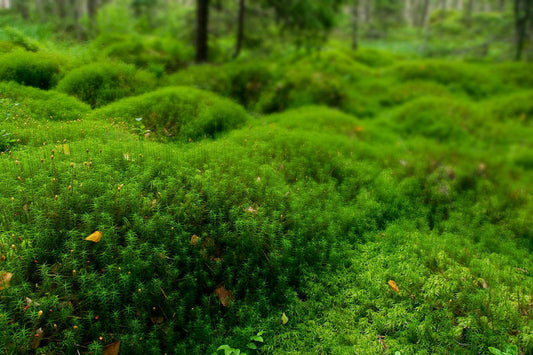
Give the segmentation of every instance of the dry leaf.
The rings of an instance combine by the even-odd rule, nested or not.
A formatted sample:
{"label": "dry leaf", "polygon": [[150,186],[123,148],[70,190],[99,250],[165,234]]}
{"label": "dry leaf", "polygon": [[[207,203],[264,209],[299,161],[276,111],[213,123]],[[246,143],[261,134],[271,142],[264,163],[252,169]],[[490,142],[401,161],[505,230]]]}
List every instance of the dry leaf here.
{"label": "dry leaf", "polygon": [[244,211],[249,213],[256,214],[257,214],[258,210],[254,208],[251,206],[250,206],[246,209],[244,209]]}
{"label": "dry leaf", "polygon": [[90,241],[97,243],[101,240],[102,236],[102,233],[100,231],[96,231],[90,235],[84,239]]}
{"label": "dry leaf", "polygon": [[283,325],[287,324],[288,320],[289,320],[284,311],[281,317],[281,320]]}
{"label": "dry leaf", "polygon": [[4,271],[0,271],[0,290],[2,290],[10,287],[10,282],[12,278],[13,274],[13,273],[6,272]]}
{"label": "dry leaf", "polygon": [[32,349],[36,349],[39,347],[40,343],[43,338],[44,334],[44,332],[42,328],[40,328],[36,330],[36,331],[31,342],[31,347]]}
{"label": "dry leaf", "polygon": [[103,349],[103,351],[102,355],[118,355],[120,347],[120,341],[106,345]]}
{"label": "dry leaf", "polygon": [[228,290],[222,285],[217,288],[214,292],[219,298],[221,302],[224,307],[228,307],[231,305],[231,301],[233,298],[233,294],[232,292]]}
{"label": "dry leaf", "polygon": [[391,280],[390,281],[389,279],[388,284],[395,292],[399,293],[399,289],[395,281]]}
{"label": "dry leaf", "polygon": [[193,234],[191,238],[191,243],[192,245],[196,245],[200,240],[201,238],[194,234]]}
{"label": "dry leaf", "polygon": [[162,324],[164,320],[164,317],[162,316],[154,316],[150,317],[151,321],[155,324]]}

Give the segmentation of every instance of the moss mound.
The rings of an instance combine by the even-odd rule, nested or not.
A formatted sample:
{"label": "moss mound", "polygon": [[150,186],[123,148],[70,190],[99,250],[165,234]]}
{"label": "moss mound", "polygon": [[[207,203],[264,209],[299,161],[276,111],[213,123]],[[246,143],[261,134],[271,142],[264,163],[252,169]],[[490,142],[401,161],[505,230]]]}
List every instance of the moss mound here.
{"label": "moss mound", "polygon": [[76,69],[70,72],[58,83],[57,90],[74,96],[93,107],[100,107],[124,97],[142,93],[151,90],[155,85],[155,78],[149,73],[142,71],[137,71],[134,66],[121,63],[92,63]]}
{"label": "moss mound", "polygon": [[171,75],[165,79],[165,83],[174,86],[190,86],[205,90],[212,91],[224,96],[229,95],[231,84],[230,76],[225,67],[206,64],[202,65],[193,65],[177,72]]}
{"label": "moss mound", "polygon": [[486,97],[497,92],[502,88],[498,81],[484,68],[480,66],[461,62],[427,61],[419,62],[409,62],[400,64],[390,69],[390,73],[402,81],[415,80],[420,80],[433,81],[446,86],[452,91],[457,92],[463,92],[472,97],[478,99]]}
{"label": "moss mound", "polygon": [[474,127],[479,131],[482,126],[482,117],[478,110],[466,102],[444,98],[426,97],[410,102],[399,108],[399,110],[392,115],[393,125],[402,132],[408,135],[419,135],[435,139],[441,141],[451,141],[464,139],[470,135]]}
{"label": "moss mound", "polygon": [[31,87],[24,86],[13,82],[0,83],[0,99],[5,98],[15,102],[18,106],[19,103],[27,109],[25,114],[39,119],[42,118],[56,120],[73,120],[78,118],[90,111],[90,107],[74,98],[63,93],[52,91],[47,91]]}
{"label": "moss mound", "polygon": [[14,81],[24,85],[37,87],[43,89],[49,89],[57,83],[61,73],[59,60],[56,56],[49,54],[28,52],[16,51],[0,56],[0,80],[7,81]]}
{"label": "moss mound", "polygon": [[525,92],[520,92],[498,98],[489,103],[491,113],[498,119],[502,120],[507,119],[516,119],[523,123],[531,122],[533,117],[533,91],[527,91]]}
{"label": "moss mound", "polygon": [[247,121],[248,116],[243,108],[229,100],[208,92],[193,88],[185,87],[169,87],[138,96],[123,99],[99,109],[93,113],[93,117],[104,117],[122,120],[138,128],[152,132],[161,137],[167,137],[180,140],[197,139],[205,136],[212,137],[217,133],[241,126]]}

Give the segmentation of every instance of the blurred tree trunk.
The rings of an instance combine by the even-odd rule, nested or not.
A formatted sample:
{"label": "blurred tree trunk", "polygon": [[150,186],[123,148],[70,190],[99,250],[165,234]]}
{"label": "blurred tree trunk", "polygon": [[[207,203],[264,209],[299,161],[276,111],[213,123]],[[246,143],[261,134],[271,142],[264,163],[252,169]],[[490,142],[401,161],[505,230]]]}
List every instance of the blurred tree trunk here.
{"label": "blurred tree trunk", "polygon": [[468,26],[470,26],[472,22],[472,16],[474,5],[474,0],[467,0],[465,4],[464,13],[465,24]]}
{"label": "blurred tree trunk", "polygon": [[527,33],[528,23],[530,19],[531,15],[531,0],[514,0],[514,13],[516,36],[516,47],[515,60],[519,61],[521,60]]}
{"label": "blurred tree trunk", "polygon": [[99,2],[98,0],[88,0],[87,3],[87,9],[88,15],[90,22],[91,31],[93,31],[96,27],[96,18]]}
{"label": "blurred tree trunk", "polygon": [[208,58],[208,31],[209,9],[209,0],[196,0],[197,7],[196,12],[197,12],[196,21],[196,63],[206,62]]}
{"label": "blurred tree trunk", "polygon": [[429,0],[423,0],[419,20],[419,24],[418,22],[419,27],[423,27],[425,26],[428,15],[429,9]]}
{"label": "blurred tree trunk", "polygon": [[29,19],[29,10],[28,5],[26,0],[13,0],[12,4],[13,8],[21,14],[22,18],[26,20]]}
{"label": "blurred tree trunk", "polygon": [[245,10],[245,0],[239,0],[238,18],[237,21],[237,32],[236,43],[235,52],[233,57],[236,58],[239,56],[241,50],[244,37],[244,32]]}
{"label": "blurred tree trunk", "polygon": [[359,5],[359,0],[355,0],[353,1],[352,12],[352,40],[351,47],[354,52],[358,49],[358,33],[359,11],[358,12]]}

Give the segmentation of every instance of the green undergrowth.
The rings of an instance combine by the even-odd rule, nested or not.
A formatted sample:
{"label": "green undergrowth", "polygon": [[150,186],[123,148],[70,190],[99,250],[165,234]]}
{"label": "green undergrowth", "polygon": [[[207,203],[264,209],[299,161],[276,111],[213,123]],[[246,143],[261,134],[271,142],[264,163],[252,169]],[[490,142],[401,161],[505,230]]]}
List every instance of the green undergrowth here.
{"label": "green undergrowth", "polygon": [[9,107],[14,107],[20,111],[20,115],[29,117],[42,118],[53,120],[73,120],[81,117],[90,111],[90,107],[74,98],[62,93],[55,91],[47,91],[36,88],[24,86],[18,84],[14,82],[0,82],[0,100],[4,100],[3,105],[5,108],[3,111],[3,124],[6,124],[9,119],[6,110],[9,111]]}
{"label": "green undergrowth", "polygon": [[[514,344],[525,354],[533,352],[532,307],[533,233],[531,229],[533,172],[530,85],[517,79],[524,66],[507,63],[494,66],[460,62],[409,60],[370,49],[356,54],[330,48],[323,53],[283,60],[191,66],[161,79],[160,85],[174,85],[139,94],[157,84],[151,74],[148,83],[135,82],[138,69],[128,64],[100,68],[100,61],[70,71],[56,87],[87,102],[51,89],[47,91],[11,82],[0,82],[0,342],[8,353],[102,353],[106,345],[120,342],[120,354],[213,354],[221,347],[245,350],[254,338],[249,354],[388,354],[489,354],[489,347],[504,349]],[[151,59],[141,66],[155,73]],[[504,82],[510,72],[516,78]]]}
{"label": "green undergrowth", "polygon": [[93,112],[92,117],[112,119],[116,121],[124,121],[140,134],[155,135],[161,138],[177,139],[183,141],[208,137],[212,137],[217,133],[242,126],[247,121],[248,117],[244,109],[230,100],[218,96],[212,93],[188,87],[169,87],[138,96],[123,99]]}
{"label": "green undergrowth", "polygon": [[155,87],[155,79],[150,73],[142,71],[137,71],[134,66],[121,63],[93,63],[77,68],[68,73],[57,85],[57,90],[76,97],[80,100],[88,104],[92,107],[99,107],[127,96],[138,94],[149,91]]}

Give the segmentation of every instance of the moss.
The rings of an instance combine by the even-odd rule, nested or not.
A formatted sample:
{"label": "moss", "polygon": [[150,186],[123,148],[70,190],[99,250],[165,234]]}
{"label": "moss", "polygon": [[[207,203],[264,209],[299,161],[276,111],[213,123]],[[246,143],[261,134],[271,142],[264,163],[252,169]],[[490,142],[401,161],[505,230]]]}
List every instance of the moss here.
{"label": "moss", "polygon": [[24,113],[37,119],[68,120],[75,120],[83,116],[90,111],[90,107],[74,98],[62,93],[54,91],[46,91],[35,88],[23,86],[14,82],[0,83],[0,98],[5,98],[9,99],[15,104],[20,104],[28,110]]}
{"label": "moss", "polygon": [[97,51],[110,58],[143,68],[162,76],[166,72],[172,72],[184,67],[193,57],[193,49],[172,38],[164,38],[149,36],[138,36],[111,34],[113,35],[103,35],[98,38],[92,43],[92,47]]}
{"label": "moss", "polygon": [[208,92],[193,88],[183,87],[169,87],[142,95],[121,100],[95,111],[92,116],[110,118],[117,120],[122,120],[133,126],[142,124],[143,129],[149,130],[160,137],[168,137],[181,140],[198,139],[206,136],[211,137],[220,132],[242,126],[247,120],[247,115],[243,108],[229,100]]}
{"label": "moss", "polygon": [[495,98],[490,102],[487,105],[494,117],[500,120],[513,119],[525,123],[531,122],[533,115],[533,91],[525,91],[523,92],[519,92],[508,95]]}
{"label": "moss", "polygon": [[171,75],[164,79],[164,83],[173,86],[186,86],[195,87],[204,90],[212,91],[224,96],[230,96],[231,80],[228,71],[222,66],[205,64],[203,65],[192,65]]}
{"label": "moss", "polygon": [[15,81],[21,84],[36,87],[43,89],[50,89],[56,84],[61,75],[60,58],[50,54],[16,51],[0,56],[0,80],[7,81]]}
{"label": "moss", "polygon": [[146,72],[136,70],[134,66],[121,63],[93,63],[77,68],[70,72],[58,83],[57,90],[76,97],[80,100],[88,104],[92,107],[100,107],[124,97],[130,96],[148,91],[155,86],[155,78],[150,74]]}
{"label": "moss", "polygon": [[406,62],[395,66],[391,68],[389,73],[395,76],[401,81],[414,80],[421,80],[432,81],[444,85],[453,92],[463,92],[475,99],[483,98],[494,94],[503,89],[498,83],[497,78],[490,74],[488,68],[478,65],[469,64],[462,62],[426,61],[422,62]]}
{"label": "moss", "polygon": [[442,141],[460,141],[466,138],[475,131],[482,131],[483,122],[481,113],[473,107],[467,103],[452,99],[429,97],[415,100],[406,104],[398,109],[392,116],[392,120],[397,126],[400,131],[408,135],[420,135]]}

